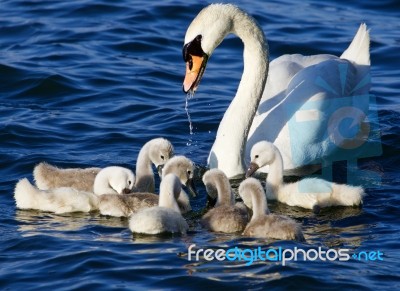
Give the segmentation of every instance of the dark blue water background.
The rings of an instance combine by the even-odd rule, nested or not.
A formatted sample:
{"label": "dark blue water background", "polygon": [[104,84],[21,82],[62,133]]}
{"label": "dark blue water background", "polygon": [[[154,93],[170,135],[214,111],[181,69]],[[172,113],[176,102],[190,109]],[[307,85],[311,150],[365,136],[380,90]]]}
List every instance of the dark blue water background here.
{"label": "dark blue water background", "polygon": [[[122,165],[133,169],[139,148],[151,138],[162,136],[171,140],[177,153],[186,155],[204,167],[220,120],[236,90],[242,71],[242,46],[240,40],[230,37],[215,52],[210,61],[199,91],[189,104],[194,134],[190,135],[187,117],[184,109],[185,97],[181,89],[184,71],[181,51],[186,27],[208,1],[52,1],[4,1],[0,2],[0,284],[5,290],[48,289],[122,289],[191,287],[197,289],[228,287],[232,289],[274,289],[300,287],[314,290],[345,288],[368,290],[400,288],[399,221],[400,168],[399,147],[399,87],[400,5],[398,1],[293,1],[239,1],[235,2],[255,17],[263,28],[268,39],[272,58],[287,53],[313,54],[324,53],[339,55],[347,47],[360,23],[365,21],[371,29],[372,92],[378,100],[373,107],[378,113],[383,154],[363,161],[380,175],[382,182],[369,186],[363,209],[328,209],[316,216],[307,211],[272,203],[271,211],[290,215],[302,223],[307,240],[305,244],[248,239],[239,236],[208,233],[199,226],[197,217],[188,217],[192,231],[185,237],[153,237],[133,236],[128,229],[126,220],[102,217],[97,214],[78,214],[56,215],[34,211],[17,211],[13,199],[13,189],[18,179],[25,177],[32,179],[32,168],[42,160],[62,167]],[[381,250],[384,254],[384,261],[314,262],[293,262],[284,267],[278,263],[258,262],[246,267],[244,262],[187,262],[187,247],[193,243],[204,248],[263,246],[290,248],[299,247],[349,248],[355,251]],[[201,210],[205,202],[205,189],[198,180],[200,195],[191,202],[195,210]]]}

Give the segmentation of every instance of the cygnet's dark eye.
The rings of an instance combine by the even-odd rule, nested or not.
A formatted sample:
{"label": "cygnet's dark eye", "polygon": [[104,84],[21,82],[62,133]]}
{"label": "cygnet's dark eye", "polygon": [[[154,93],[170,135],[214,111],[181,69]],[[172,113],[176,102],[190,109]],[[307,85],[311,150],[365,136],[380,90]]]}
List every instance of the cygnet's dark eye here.
{"label": "cygnet's dark eye", "polygon": [[255,155],[256,160],[258,157],[259,159],[259,155]]}
{"label": "cygnet's dark eye", "polygon": [[164,156],[162,155],[159,157],[163,160],[164,160]]}
{"label": "cygnet's dark eye", "polygon": [[191,171],[189,170],[187,171],[188,175],[191,175]]}

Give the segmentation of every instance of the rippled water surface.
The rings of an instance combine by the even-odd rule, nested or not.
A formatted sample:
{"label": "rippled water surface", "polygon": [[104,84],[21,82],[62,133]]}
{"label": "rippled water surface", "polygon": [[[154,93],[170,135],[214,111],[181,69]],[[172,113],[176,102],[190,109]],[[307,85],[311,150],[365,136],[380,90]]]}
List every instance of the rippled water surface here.
{"label": "rippled water surface", "polygon": [[[399,84],[400,6],[397,1],[306,1],[235,1],[259,21],[268,39],[272,58],[287,53],[315,54],[324,53],[339,55],[347,47],[360,23],[365,21],[371,29],[372,92],[378,100],[373,109],[378,111],[382,148],[382,155],[363,160],[364,165],[379,174],[382,182],[369,185],[363,209],[336,208],[322,211],[319,215],[271,202],[271,211],[289,215],[302,223],[307,243],[250,239],[235,235],[221,235],[207,232],[198,225],[198,216],[205,203],[205,190],[198,179],[199,196],[191,201],[195,212],[187,216],[191,229],[187,236],[161,237],[134,236],[129,232],[127,220],[103,217],[96,213],[59,215],[15,209],[13,190],[17,180],[26,177],[32,180],[32,168],[42,160],[62,167],[122,165],[133,169],[138,151],[145,142],[154,137],[162,136],[171,140],[177,153],[186,155],[204,168],[220,120],[235,92],[242,71],[242,46],[240,40],[230,37],[214,52],[199,91],[189,102],[189,111],[193,124],[193,135],[189,134],[189,124],[185,109],[185,97],[181,88],[184,70],[181,51],[186,27],[208,1],[69,1],[4,1],[0,1],[0,214],[0,286],[6,290],[47,289],[121,289],[190,287],[196,289],[227,287],[233,289],[293,288],[300,287],[307,289],[399,289],[399,230],[400,181],[399,170]],[[384,253],[383,261],[292,262],[285,267],[278,262],[254,262],[250,267],[243,262],[187,261],[187,249],[193,243],[199,248],[261,247],[290,248],[347,248],[354,252],[379,250]]]}

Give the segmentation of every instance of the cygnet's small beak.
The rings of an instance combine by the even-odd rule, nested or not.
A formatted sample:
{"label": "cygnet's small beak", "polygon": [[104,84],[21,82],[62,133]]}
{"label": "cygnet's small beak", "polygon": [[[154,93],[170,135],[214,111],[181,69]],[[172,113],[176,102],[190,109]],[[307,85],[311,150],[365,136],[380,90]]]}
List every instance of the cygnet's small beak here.
{"label": "cygnet's small beak", "polygon": [[121,194],[127,194],[131,193],[131,190],[128,188],[124,188],[126,189],[123,189]]}
{"label": "cygnet's small beak", "polygon": [[217,201],[217,199],[215,198],[213,198],[209,195],[207,195],[207,201],[206,206],[212,208],[210,207],[214,207]]}
{"label": "cygnet's small beak", "polygon": [[245,177],[247,178],[253,175],[259,168],[259,166],[255,163],[251,162],[248,169],[247,169]]}
{"label": "cygnet's small beak", "polygon": [[162,172],[164,165],[159,165],[158,164],[157,169],[160,179],[162,176]]}
{"label": "cygnet's small beak", "polygon": [[196,197],[197,196],[197,192],[195,187],[194,180],[191,178],[189,178],[186,183],[185,185],[188,189],[192,196],[192,197]]}

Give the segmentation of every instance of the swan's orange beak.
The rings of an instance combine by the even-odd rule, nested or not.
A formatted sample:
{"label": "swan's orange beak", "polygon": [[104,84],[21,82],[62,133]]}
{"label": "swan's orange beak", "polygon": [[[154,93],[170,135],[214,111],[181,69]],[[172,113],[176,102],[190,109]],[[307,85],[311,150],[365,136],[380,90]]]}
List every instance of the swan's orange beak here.
{"label": "swan's orange beak", "polygon": [[208,59],[206,54],[205,53],[202,57],[198,56],[190,55],[190,59],[186,63],[186,72],[183,84],[183,91],[186,93],[191,92],[189,93],[194,93],[197,89],[206,67],[207,62],[207,58]]}

